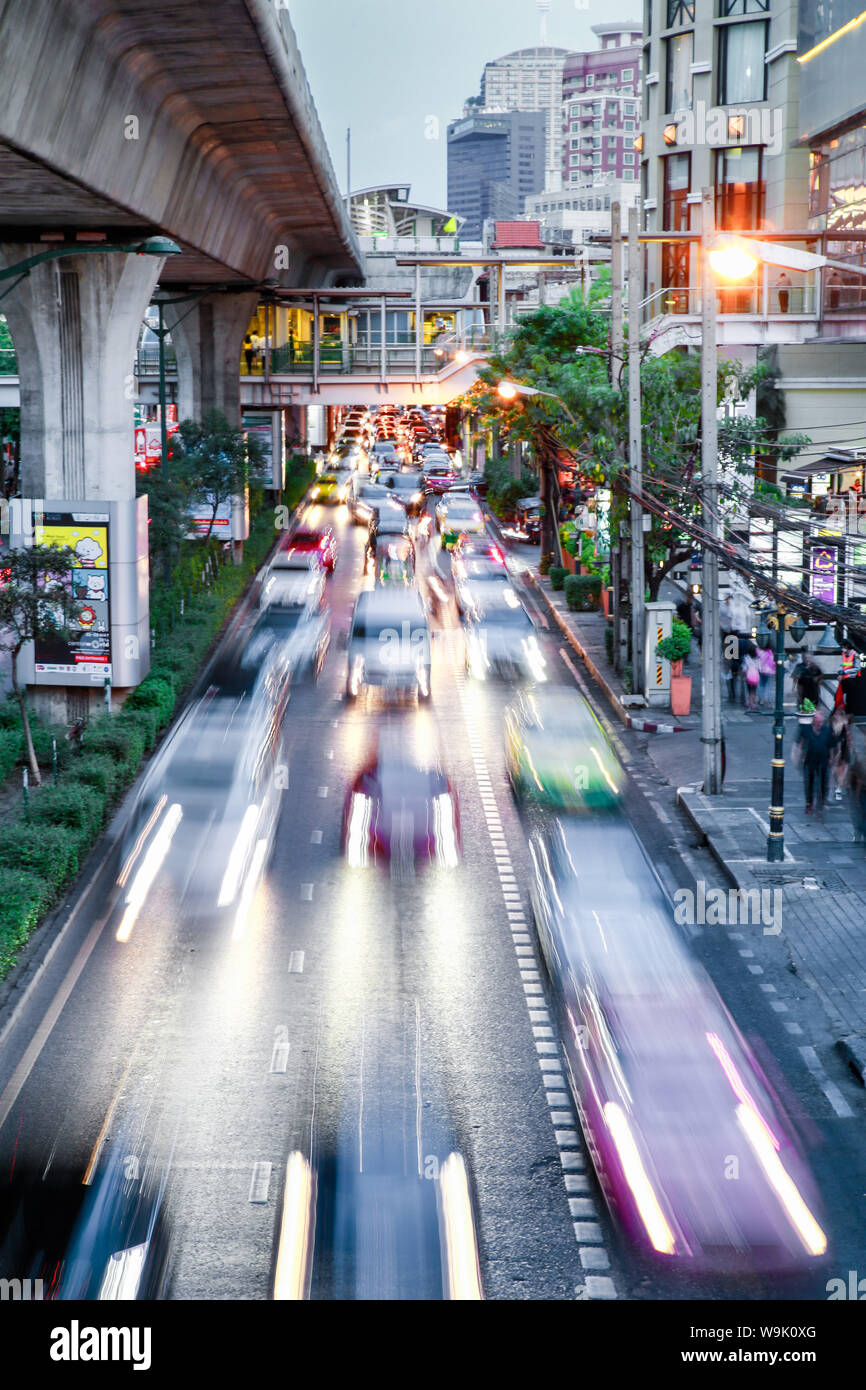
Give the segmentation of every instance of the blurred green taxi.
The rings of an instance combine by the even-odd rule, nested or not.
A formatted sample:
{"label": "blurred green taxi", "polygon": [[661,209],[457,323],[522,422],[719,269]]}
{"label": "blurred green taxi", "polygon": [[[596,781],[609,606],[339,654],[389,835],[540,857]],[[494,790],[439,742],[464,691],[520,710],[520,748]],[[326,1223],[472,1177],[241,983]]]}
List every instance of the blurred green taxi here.
{"label": "blurred green taxi", "polygon": [[601,726],[584,698],[570,687],[544,687],[525,691],[517,703],[506,711],[505,727],[507,772],[515,798],[534,802],[557,813],[603,811],[616,808],[621,802],[624,776]]}

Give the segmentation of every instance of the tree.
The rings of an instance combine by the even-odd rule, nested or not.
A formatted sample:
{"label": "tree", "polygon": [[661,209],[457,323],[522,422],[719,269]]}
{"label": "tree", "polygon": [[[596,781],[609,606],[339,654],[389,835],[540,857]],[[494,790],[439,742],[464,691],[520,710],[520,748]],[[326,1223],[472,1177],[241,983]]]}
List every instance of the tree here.
{"label": "tree", "polygon": [[[486,418],[498,420],[510,433],[529,441],[541,472],[551,477],[552,502],[557,498],[555,453],[568,453],[584,477],[612,489],[611,535],[616,535],[629,506],[628,375],[626,364],[610,360],[609,317],[600,311],[600,303],[610,298],[609,274],[603,274],[585,294],[575,289],[555,307],[545,306],[521,320],[506,351],[492,355],[472,393],[470,403]],[[665,511],[696,521],[700,514],[701,420],[700,352],[678,350],[654,357],[649,340],[641,345],[643,494],[657,506],[646,541],[646,581],[654,598],[665,575],[695,549],[695,541]],[[730,407],[719,423],[719,458],[728,483],[729,509],[732,515],[752,486],[754,454],[773,433],[773,448],[780,458],[792,458],[808,441],[802,436],[776,437],[764,419],[747,416],[742,407],[770,370],[765,363],[750,369],[722,358],[718,365],[718,403]],[[505,377],[561,397],[574,420],[554,400],[542,395],[505,403],[494,388]]]}
{"label": "tree", "polygon": [[230,425],[222,412],[209,411],[200,423],[190,419],[182,422],[172,439],[179,457],[171,472],[189,489],[190,496],[208,505],[211,513],[205,540],[209,541],[219,509],[242,491],[251,474],[259,472],[264,462],[264,449],[258,438]]}
{"label": "tree", "polygon": [[[186,477],[174,469],[165,475],[160,464],[137,475],[137,494],[148,496],[149,550],[152,578],[170,580],[182,545],[189,529],[190,486]],[[172,456],[172,440],[169,439],[169,451]]]}
{"label": "tree", "polygon": [[3,557],[3,573],[0,585],[0,648],[10,652],[13,691],[21,713],[27,759],[34,782],[40,786],[41,777],[34,749],[25,696],[18,679],[18,660],[25,643],[70,639],[79,607],[72,594],[71,573],[77,559],[69,547],[36,546],[10,550]]}

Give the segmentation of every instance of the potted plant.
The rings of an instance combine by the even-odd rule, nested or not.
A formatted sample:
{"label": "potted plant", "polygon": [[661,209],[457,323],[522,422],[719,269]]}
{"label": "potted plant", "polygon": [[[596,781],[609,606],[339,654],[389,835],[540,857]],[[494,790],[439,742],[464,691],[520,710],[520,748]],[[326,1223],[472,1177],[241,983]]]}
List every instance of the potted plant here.
{"label": "potted plant", "polygon": [[683,662],[690,653],[692,636],[691,631],[687,625],[678,619],[673,620],[671,635],[658,643],[656,649],[656,656],[671,663],[671,712],[680,718],[690,713],[691,688],[691,677],[683,675],[682,668]]}

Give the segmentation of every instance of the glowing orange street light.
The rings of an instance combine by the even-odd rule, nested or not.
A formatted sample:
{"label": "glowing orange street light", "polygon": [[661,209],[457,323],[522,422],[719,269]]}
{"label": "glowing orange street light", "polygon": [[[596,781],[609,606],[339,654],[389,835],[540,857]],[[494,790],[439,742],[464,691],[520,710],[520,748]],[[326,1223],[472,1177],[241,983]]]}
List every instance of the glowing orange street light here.
{"label": "glowing orange street light", "polygon": [[521,393],[518,388],[514,383],[504,380],[499,383],[497,387],[497,392],[503,400],[512,401]]}
{"label": "glowing orange street light", "polygon": [[734,281],[747,279],[753,274],[758,264],[757,259],[741,248],[735,245],[729,245],[724,247],[711,250],[709,254],[709,260],[714,272],[723,278]]}
{"label": "glowing orange street light", "polygon": [[461,365],[466,363],[469,359],[469,353],[462,349],[456,352],[454,360]]}

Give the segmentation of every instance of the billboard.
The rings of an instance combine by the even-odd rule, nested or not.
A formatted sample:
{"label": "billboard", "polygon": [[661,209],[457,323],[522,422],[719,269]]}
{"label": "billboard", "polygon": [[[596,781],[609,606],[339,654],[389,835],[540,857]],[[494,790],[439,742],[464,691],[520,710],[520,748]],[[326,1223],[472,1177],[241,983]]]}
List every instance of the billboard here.
{"label": "billboard", "polygon": [[829,604],[836,603],[837,575],[837,552],[834,546],[812,545],[810,552],[810,590],[811,596]]}
{"label": "billboard", "polygon": [[72,595],[80,606],[75,630],[68,639],[56,638],[35,644],[34,658],[36,675],[101,675],[111,677],[111,637],[109,575],[109,513],[44,512],[34,512],[34,540],[37,545],[68,547],[75,555],[74,567],[70,576]]}

